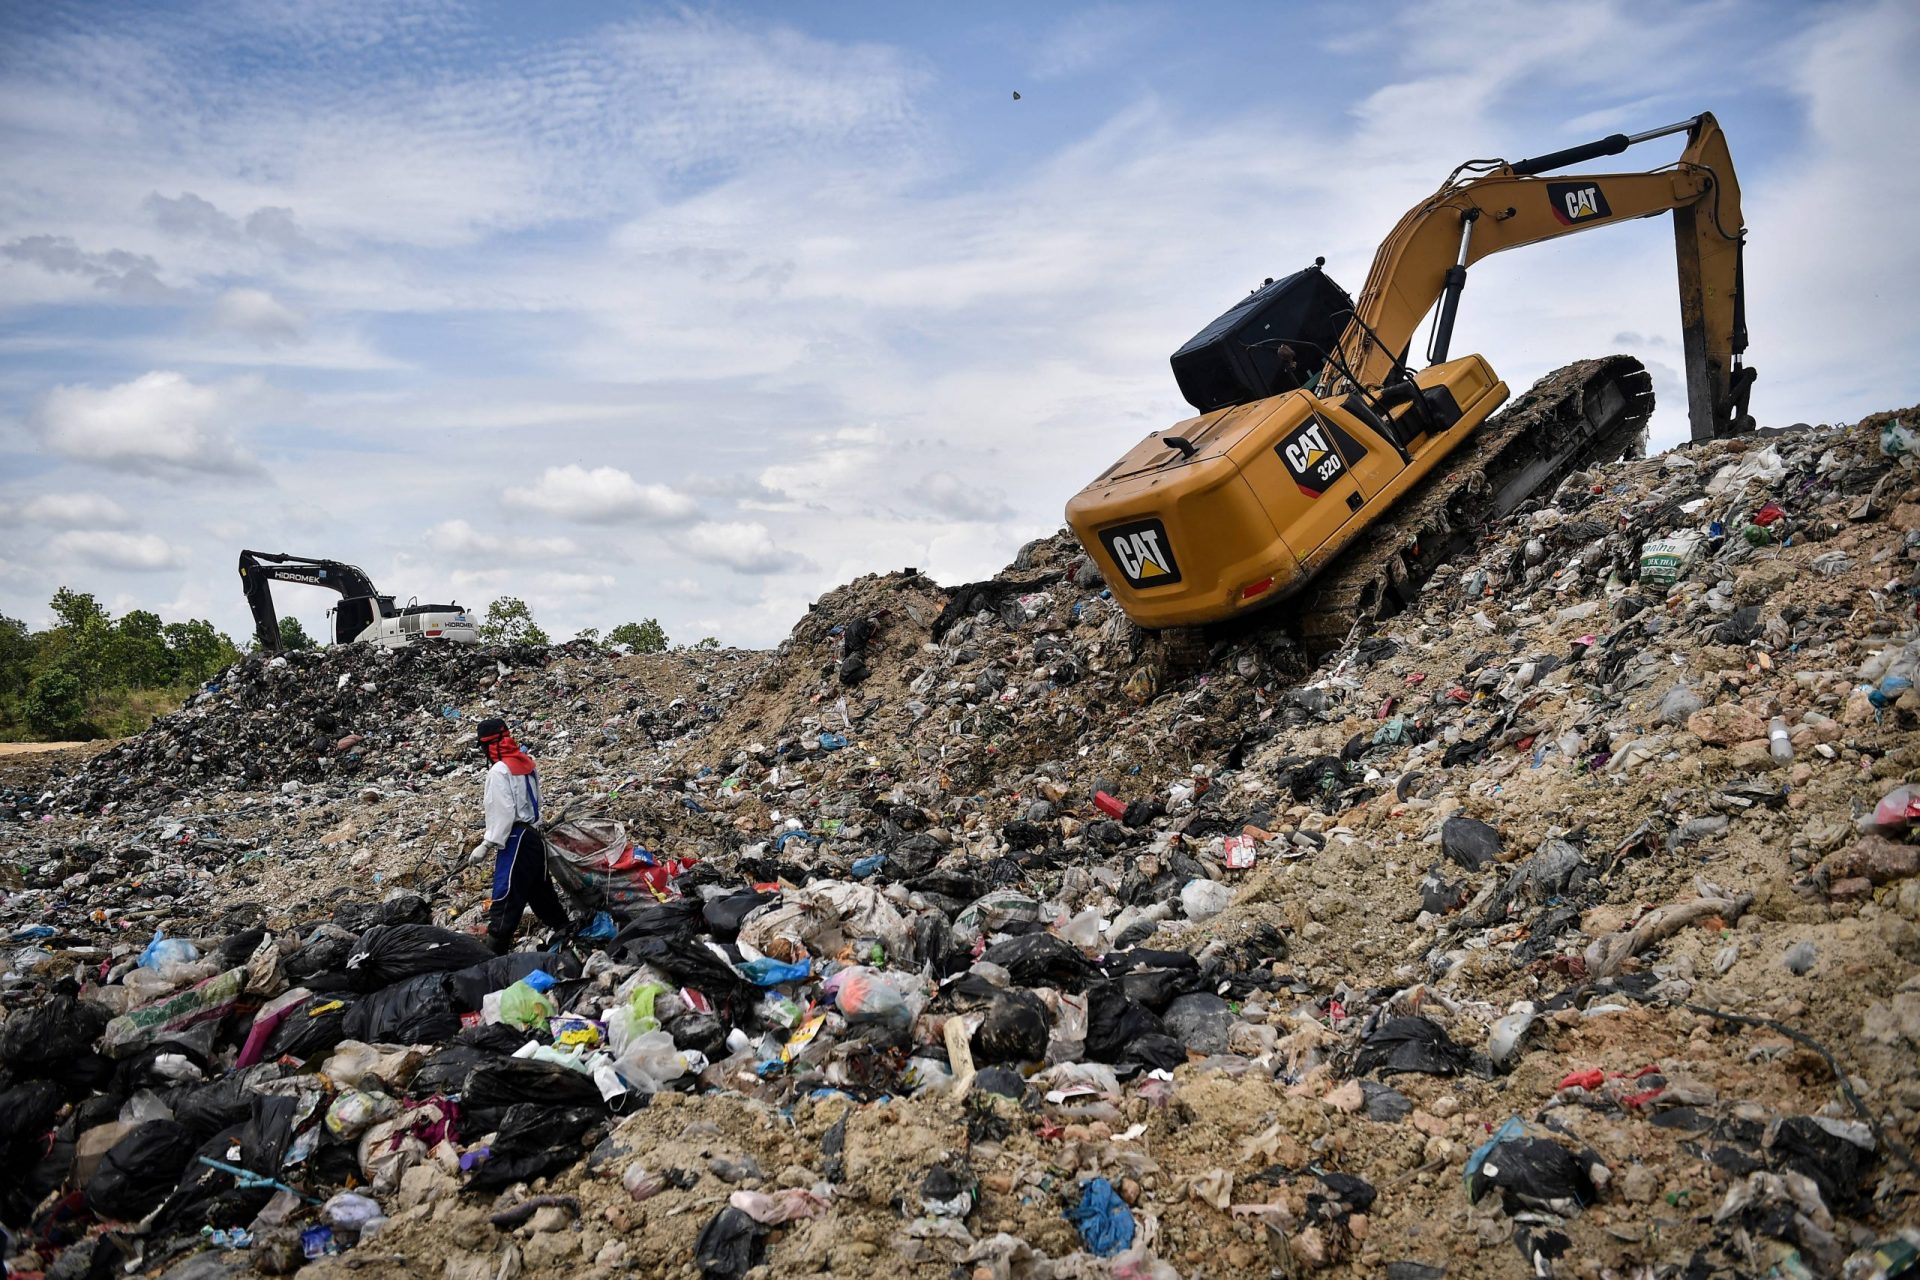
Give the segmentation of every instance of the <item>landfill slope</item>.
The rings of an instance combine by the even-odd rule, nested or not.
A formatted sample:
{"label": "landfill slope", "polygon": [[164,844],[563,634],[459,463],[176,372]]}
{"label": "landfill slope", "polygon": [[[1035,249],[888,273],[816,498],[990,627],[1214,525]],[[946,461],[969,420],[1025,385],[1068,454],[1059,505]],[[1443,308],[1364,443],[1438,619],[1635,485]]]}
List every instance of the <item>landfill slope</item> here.
{"label": "landfill slope", "polygon": [[[1365,1276],[1898,1275],[1920,1179],[1920,862],[1905,785],[1920,776],[1920,476],[1912,411],[1701,446],[1577,475],[1441,570],[1409,609],[1311,667],[1278,627],[1222,638],[1197,674],[1170,675],[1064,533],[1032,543],[993,581],[946,588],[911,570],[862,578],[823,595],[776,650],[620,655],[587,644],[507,650],[342,648],[240,664],[145,734],[89,756],[0,759],[7,965],[0,1030],[0,1211],[20,1274],[592,1275]],[[501,715],[538,760],[549,815],[616,823],[646,864],[604,875],[614,934],[488,968],[462,950],[484,909],[473,722]],[[544,997],[516,979],[537,964],[562,980]],[[331,1023],[398,1033],[369,1049]]]}

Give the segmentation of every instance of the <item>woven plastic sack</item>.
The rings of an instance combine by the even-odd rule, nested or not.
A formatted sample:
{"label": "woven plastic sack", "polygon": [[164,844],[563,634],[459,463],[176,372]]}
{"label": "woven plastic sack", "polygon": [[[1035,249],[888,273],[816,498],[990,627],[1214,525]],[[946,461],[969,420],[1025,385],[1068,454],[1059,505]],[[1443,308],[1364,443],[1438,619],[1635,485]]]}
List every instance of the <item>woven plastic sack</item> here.
{"label": "woven plastic sack", "polygon": [[584,910],[608,912],[617,918],[629,918],[638,908],[676,896],[670,881],[692,863],[659,858],[630,844],[624,824],[605,818],[578,818],[561,823],[546,832],[549,872],[557,890]]}

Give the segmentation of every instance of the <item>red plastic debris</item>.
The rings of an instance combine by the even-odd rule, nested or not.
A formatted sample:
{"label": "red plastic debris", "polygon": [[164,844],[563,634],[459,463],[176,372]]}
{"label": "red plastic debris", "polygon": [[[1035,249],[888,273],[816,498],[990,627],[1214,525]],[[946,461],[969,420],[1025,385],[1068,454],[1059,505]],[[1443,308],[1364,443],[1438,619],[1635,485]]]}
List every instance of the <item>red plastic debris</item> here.
{"label": "red plastic debris", "polygon": [[1752,523],[1763,526],[1769,525],[1782,518],[1785,514],[1784,510],[1775,502],[1769,501],[1757,510],[1752,517]]}
{"label": "red plastic debris", "polygon": [[1094,799],[1095,806],[1114,819],[1119,819],[1124,816],[1127,806],[1121,801],[1104,791],[1096,791]]}
{"label": "red plastic debris", "polygon": [[1587,1071],[1571,1073],[1564,1077],[1555,1088],[1560,1089],[1577,1087],[1589,1090],[1597,1088],[1604,1082],[1605,1074],[1600,1068]]}

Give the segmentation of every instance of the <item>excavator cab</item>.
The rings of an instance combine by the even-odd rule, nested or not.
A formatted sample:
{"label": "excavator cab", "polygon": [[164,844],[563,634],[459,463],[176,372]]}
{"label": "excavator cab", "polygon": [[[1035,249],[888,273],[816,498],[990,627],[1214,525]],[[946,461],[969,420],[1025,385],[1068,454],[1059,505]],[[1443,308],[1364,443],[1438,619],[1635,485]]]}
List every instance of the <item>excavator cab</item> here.
{"label": "excavator cab", "polygon": [[[1148,629],[1200,626],[1287,601],[1301,636],[1337,636],[1409,598],[1463,532],[1508,512],[1579,467],[1612,460],[1635,447],[1651,409],[1650,377],[1629,357],[1587,361],[1551,376],[1483,431],[1509,390],[1479,355],[1449,358],[1449,345],[1469,266],[1491,254],[1660,213],[1673,214],[1691,426],[1699,440],[1750,429],[1740,196],[1724,137],[1711,114],[1676,123],[1520,160],[1469,161],[1403,218],[1381,245],[1357,304],[1315,265],[1255,290],[1186,343],[1172,358],[1174,377],[1199,415],[1151,435],[1082,489],[1067,505],[1067,520],[1131,620]],[[1680,161],[1639,172],[1558,176],[1553,171],[1682,132],[1688,139]],[[1435,318],[1422,369],[1408,366],[1418,327],[1430,312]]]}

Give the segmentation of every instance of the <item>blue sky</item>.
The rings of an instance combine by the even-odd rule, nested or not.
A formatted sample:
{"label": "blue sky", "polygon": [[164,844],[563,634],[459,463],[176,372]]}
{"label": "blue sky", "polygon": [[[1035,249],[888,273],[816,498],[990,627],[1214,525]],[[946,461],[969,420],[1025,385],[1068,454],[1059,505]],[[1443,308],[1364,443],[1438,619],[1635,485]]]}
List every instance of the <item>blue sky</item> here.
{"label": "blue sky", "polygon": [[[1324,255],[1333,276],[1357,290],[1379,238],[1462,159],[1529,154],[1714,110],[1727,130],[1745,191],[1756,413],[1765,424],[1842,420],[1915,401],[1916,310],[1920,11],[1909,4],[1565,4],[936,6],[356,3],[9,6],[0,26],[0,611],[41,624],[56,586],[92,589],[114,608],[210,616],[238,636],[249,628],[232,565],[241,546],[352,560],[386,591],[471,605],[515,593],[557,634],[656,615],[677,640],[777,641],[820,591],[857,574],[913,564],[951,582],[991,574],[1026,540],[1057,528],[1065,499],[1142,434],[1187,416],[1165,363],[1171,351],[1252,285]],[[1516,388],[1567,360],[1626,349],[1655,370],[1657,445],[1685,435],[1670,230],[1664,220],[1618,226],[1482,263],[1468,287],[1454,351],[1480,350]],[[289,586],[281,606],[319,630],[327,597]],[[1668,141],[1630,154],[1637,167],[1674,158]]]}

